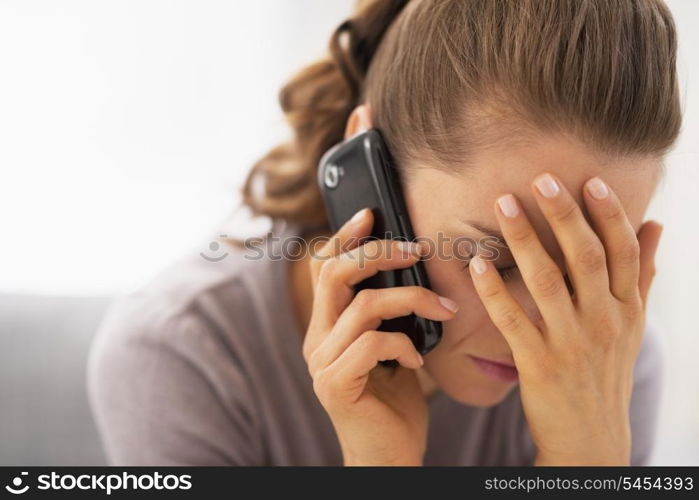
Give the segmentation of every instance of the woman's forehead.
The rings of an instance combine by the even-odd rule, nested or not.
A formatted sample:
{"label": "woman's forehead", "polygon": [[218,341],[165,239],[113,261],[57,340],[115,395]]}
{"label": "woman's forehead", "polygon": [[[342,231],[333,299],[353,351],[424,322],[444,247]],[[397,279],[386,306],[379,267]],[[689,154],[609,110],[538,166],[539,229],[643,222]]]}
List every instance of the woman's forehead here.
{"label": "woman's forehead", "polygon": [[445,221],[463,219],[476,220],[485,227],[498,228],[494,210],[495,201],[501,194],[512,193],[518,198],[544,245],[554,258],[561,255],[553,233],[536,203],[531,186],[533,179],[541,173],[548,172],[557,176],[579,205],[586,216],[582,193],[584,183],[593,176],[598,176],[607,183],[619,198],[634,229],[638,231],[655,188],[660,170],[660,161],[648,157],[640,159],[622,158],[615,160],[601,159],[575,143],[549,140],[520,147],[493,149],[474,155],[470,165],[459,172],[450,173],[430,168],[413,170],[405,193],[413,207],[419,206],[424,230],[429,230],[427,226],[444,225]]}
{"label": "woman's forehead", "polygon": [[593,151],[581,143],[567,136],[542,135],[521,145],[514,143],[475,152],[469,159],[468,166],[450,173],[431,168],[414,170],[410,176],[413,185],[440,186],[440,200],[447,201],[470,209],[489,208],[500,194],[512,193],[519,198],[526,208],[535,206],[530,184],[536,176],[545,172],[552,173],[559,178],[578,203],[582,203],[582,189],[585,182],[593,176],[597,176],[604,180],[617,195],[630,215],[642,215],[655,189],[661,168],[661,161],[653,157],[606,157]]}

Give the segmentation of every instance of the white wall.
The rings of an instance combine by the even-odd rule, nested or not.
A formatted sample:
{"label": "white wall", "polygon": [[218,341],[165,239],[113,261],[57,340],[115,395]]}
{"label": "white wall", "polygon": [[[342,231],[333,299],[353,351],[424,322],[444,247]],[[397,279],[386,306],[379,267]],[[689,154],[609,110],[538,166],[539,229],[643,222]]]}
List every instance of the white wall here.
{"label": "white wall", "polygon": [[0,258],[0,290],[57,293],[111,293],[134,288],[182,252],[201,243],[235,205],[236,191],[252,161],[288,136],[277,101],[279,86],[299,67],[323,55],[330,33],[352,6],[349,0],[170,1],[17,0],[0,2]]}
{"label": "white wall", "polygon": [[657,274],[652,288],[649,306],[651,314],[659,325],[665,352],[666,364],[664,402],[661,408],[660,430],[662,439],[658,440],[655,457],[659,464],[699,464],[699,318],[699,220],[699,130],[699,2],[692,0],[665,0],[672,10],[679,33],[678,68],[683,95],[684,119],[683,131],[675,151],[668,157],[667,175],[650,207],[648,216],[664,222],[664,230],[656,258]]}
{"label": "white wall", "polygon": [[[147,0],[130,1],[62,0],[0,0],[0,292],[79,294],[118,293],[138,287],[156,271],[191,248],[199,249],[238,200],[235,192],[251,162],[288,135],[276,100],[279,87],[296,69],[322,55],[332,30],[350,10],[353,0],[258,0],[254,2]],[[651,297],[651,314],[660,326],[667,363],[666,383],[656,461],[662,464],[699,464],[699,335],[695,316],[699,308],[699,223],[699,151],[695,138],[699,136],[699,1],[669,0],[680,31],[680,69],[686,114],[683,135],[668,163],[668,175],[648,213],[666,224],[658,258],[658,273]]]}

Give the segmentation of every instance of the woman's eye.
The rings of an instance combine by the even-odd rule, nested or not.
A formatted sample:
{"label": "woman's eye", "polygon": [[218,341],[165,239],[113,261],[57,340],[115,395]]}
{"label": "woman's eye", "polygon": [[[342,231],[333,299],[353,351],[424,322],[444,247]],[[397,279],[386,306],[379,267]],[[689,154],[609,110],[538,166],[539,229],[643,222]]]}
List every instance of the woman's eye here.
{"label": "woman's eye", "polygon": [[511,266],[510,266],[502,268],[497,268],[498,272],[504,281],[506,282],[513,278],[516,274],[518,271],[518,267],[515,265]]}

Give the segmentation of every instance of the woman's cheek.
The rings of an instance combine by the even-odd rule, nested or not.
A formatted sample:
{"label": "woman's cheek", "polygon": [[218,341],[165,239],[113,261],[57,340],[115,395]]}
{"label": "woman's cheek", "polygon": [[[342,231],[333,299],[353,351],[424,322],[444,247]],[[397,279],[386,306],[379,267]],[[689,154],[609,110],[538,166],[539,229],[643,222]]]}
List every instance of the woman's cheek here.
{"label": "woman's cheek", "polygon": [[449,258],[445,258],[435,254],[425,258],[424,263],[430,283],[431,289],[439,294],[450,298],[458,302],[457,296],[463,294],[464,290],[469,289],[473,290],[473,285],[467,270],[462,270],[463,264],[456,260]]}
{"label": "woman's cheek", "polygon": [[431,289],[440,295],[450,298],[458,303],[460,310],[467,309],[472,309],[472,305],[480,301],[469,274],[468,269],[463,269],[464,262],[455,259],[441,260],[438,258],[432,258],[425,261],[425,265],[429,280]]}
{"label": "woman's cheek", "polygon": [[462,270],[464,263],[456,261],[440,261],[436,259],[425,262],[432,290],[441,295],[456,301],[459,306],[459,310],[453,319],[443,324],[443,338],[441,344],[442,349],[435,349],[444,350],[457,343],[463,343],[468,340],[464,338],[484,331],[488,319],[487,314],[480,301],[467,270]]}

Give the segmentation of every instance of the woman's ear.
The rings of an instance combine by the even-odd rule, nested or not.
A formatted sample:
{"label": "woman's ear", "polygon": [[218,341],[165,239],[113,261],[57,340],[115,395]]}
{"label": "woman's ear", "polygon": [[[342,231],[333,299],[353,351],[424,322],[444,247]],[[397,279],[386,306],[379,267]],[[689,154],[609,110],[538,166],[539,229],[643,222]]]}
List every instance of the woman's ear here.
{"label": "woman's ear", "polygon": [[348,120],[345,133],[345,140],[359,133],[372,127],[371,113],[369,105],[365,104],[362,104],[354,108]]}

